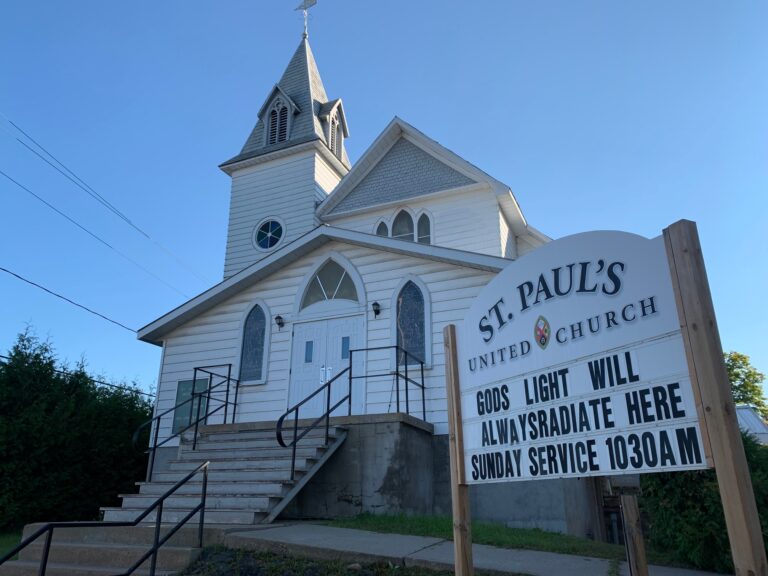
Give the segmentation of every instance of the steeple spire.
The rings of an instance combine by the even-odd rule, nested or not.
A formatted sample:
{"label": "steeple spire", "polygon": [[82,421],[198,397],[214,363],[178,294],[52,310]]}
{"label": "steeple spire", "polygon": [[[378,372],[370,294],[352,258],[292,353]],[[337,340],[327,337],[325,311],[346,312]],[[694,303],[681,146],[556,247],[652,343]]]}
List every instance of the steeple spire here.
{"label": "steeple spire", "polygon": [[[343,144],[343,139],[349,136],[342,104],[340,99],[329,101],[312,51],[305,33],[281,77],[268,94],[258,113],[258,120],[240,153],[220,166],[223,168],[244,160],[315,140],[321,141],[346,167],[350,166]],[[300,7],[314,4],[314,0],[305,0]]]}

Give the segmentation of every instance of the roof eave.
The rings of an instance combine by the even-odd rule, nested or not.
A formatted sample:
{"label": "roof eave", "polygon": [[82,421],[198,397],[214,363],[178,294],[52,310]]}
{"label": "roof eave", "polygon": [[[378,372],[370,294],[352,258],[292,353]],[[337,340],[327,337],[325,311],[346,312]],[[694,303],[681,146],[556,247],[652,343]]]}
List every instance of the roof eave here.
{"label": "roof eave", "polygon": [[167,334],[202,313],[206,311],[328,242],[337,241],[347,244],[368,247],[394,253],[433,260],[490,272],[498,272],[508,264],[509,260],[499,257],[431,245],[420,244],[322,225],[277,251],[209,289],[161,317],[138,330],[137,335],[140,340],[156,344],[160,343]]}

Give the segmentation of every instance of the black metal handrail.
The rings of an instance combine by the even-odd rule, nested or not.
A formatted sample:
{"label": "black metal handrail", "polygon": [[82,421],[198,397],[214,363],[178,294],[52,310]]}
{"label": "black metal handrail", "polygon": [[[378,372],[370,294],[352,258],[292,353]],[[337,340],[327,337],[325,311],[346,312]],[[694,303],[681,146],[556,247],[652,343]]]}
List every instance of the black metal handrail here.
{"label": "black metal handrail", "polygon": [[[378,377],[386,377],[395,376],[396,412],[401,412],[400,388],[400,380],[403,379],[406,413],[410,415],[410,405],[409,384],[413,384],[421,390],[422,420],[426,421],[426,410],[424,376],[425,365],[424,361],[401,346],[393,345],[350,350],[349,358],[350,378],[350,396],[352,387],[351,380],[360,379],[370,379]],[[353,356],[354,352],[367,352],[381,350],[395,350],[395,370],[378,373],[352,376]],[[409,377],[409,358],[413,359],[418,366],[420,382]],[[404,374],[400,370],[400,365],[404,366]],[[401,363],[401,354],[405,361]],[[350,416],[351,414],[351,401],[350,403]]]}
{"label": "black metal handrail", "polygon": [[[156,510],[153,546],[134,563],[127,571],[120,573],[114,576],[128,576],[134,573],[145,561],[151,557],[149,575],[154,576],[156,571],[157,558],[159,549],[199,511],[198,534],[198,547],[203,548],[203,534],[205,507],[207,494],[208,470],[210,462],[206,461],[200,465],[175,484],[135,519],[129,522],[54,522],[45,524],[0,559],[0,565],[11,559],[44,534],[46,534],[41,557],[38,575],[45,576],[48,562],[54,529],[83,528],[97,528],[135,527],[150,514]],[[200,503],[171,528],[164,536],[160,537],[164,502],[182,486],[202,470],[203,478]]]}
{"label": "black metal handrail", "polygon": [[[291,467],[291,481],[295,476],[295,469],[297,444],[302,439],[321,422],[325,420],[325,446],[329,441],[330,417],[344,402],[348,402],[348,415],[352,415],[352,400],[353,380],[358,379],[366,379],[384,376],[395,376],[397,403],[397,412],[400,412],[400,379],[404,380],[404,388],[406,413],[410,415],[409,383],[421,388],[422,418],[426,422],[424,374],[424,362],[420,359],[400,346],[387,346],[355,349],[349,350],[349,365],[342,370],[305,398],[290,408],[278,419],[276,429],[277,440],[281,447],[292,448]],[[353,373],[353,356],[355,352],[367,352],[381,350],[394,350],[396,354],[395,370],[378,374],[368,374],[356,376]],[[312,422],[305,426],[302,432],[298,433],[298,425],[300,408],[325,390],[326,411]],[[331,407],[331,385],[344,374],[347,374],[348,389],[346,394]],[[286,444],[283,434],[283,427],[285,419],[293,413],[293,439]],[[408,377],[408,360],[410,356],[419,365],[420,375],[420,382]],[[405,360],[404,374],[400,373],[399,366],[401,353]]]}
{"label": "black metal handrail", "polygon": [[[192,391],[191,397],[166,410],[143,423],[134,431],[132,439],[134,447],[137,447],[140,433],[145,428],[150,427],[152,445],[145,450],[150,454],[148,465],[147,478],[151,481],[157,448],[161,447],[173,439],[178,437],[189,429],[194,427],[192,450],[196,449],[200,422],[207,423],[210,416],[224,410],[223,420],[226,424],[230,405],[232,406],[231,417],[231,423],[235,422],[240,380],[231,377],[232,365],[230,364],[197,367],[193,368]],[[176,411],[189,403],[190,405],[188,424],[176,432],[171,434],[162,441],[158,442],[161,421],[163,417]],[[213,400],[222,403],[217,407],[211,410],[211,392],[225,385],[225,399],[214,396]],[[198,373],[206,374],[207,386],[204,391],[196,392],[195,387],[198,380]],[[210,370],[217,368],[227,368],[227,375],[217,373]],[[202,397],[206,397],[206,408],[205,413],[201,415]],[[233,381],[235,385],[233,402],[230,402],[230,389]],[[223,379],[217,384],[211,385],[214,377]],[[193,422],[192,417],[196,401],[196,417]]]}
{"label": "black metal handrail", "polygon": [[[351,407],[351,379],[349,382],[350,388],[347,394],[343,397],[332,407],[330,406],[331,392],[331,385],[344,374],[351,370],[347,367],[330,379],[304,399],[287,410],[278,420],[276,428],[276,434],[278,443],[283,447],[292,447],[291,476],[292,481],[295,476],[295,471],[296,451],[298,442],[303,438],[323,420],[325,419],[325,444],[327,444],[329,439],[329,434],[330,414],[343,404],[346,401],[350,401]],[[314,398],[323,391],[326,391],[326,411],[312,423],[304,428],[301,434],[298,434],[299,411],[302,406]],[[283,421],[292,413],[294,413],[293,428],[293,440],[288,444],[286,444],[283,437]]]}

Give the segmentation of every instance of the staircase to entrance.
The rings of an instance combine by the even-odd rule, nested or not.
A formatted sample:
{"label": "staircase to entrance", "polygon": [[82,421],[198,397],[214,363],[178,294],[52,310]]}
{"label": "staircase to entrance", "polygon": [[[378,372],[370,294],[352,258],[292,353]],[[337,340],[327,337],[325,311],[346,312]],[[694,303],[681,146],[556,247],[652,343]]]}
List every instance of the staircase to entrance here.
{"label": "staircase to entrance", "polygon": [[[190,398],[157,415],[142,427],[151,431],[147,481],[137,483],[138,493],[120,495],[123,506],[103,508],[103,522],[68,522],[27,525],[20,545],[0,560],[0,576],[45,575],[127,576],[131,574],[174,574],[195,559],[204,544],[214,544],[221,528],[271,522],[279,515],[343,445],[347,437],[347,429],[332,423],[331,415],[342,410],[350,414],[353,385],[356,379],[383,376],[353,374],[351,363],[306,398],[292,407],[276,422],[236,423],[239,382],[231,376],[231,366],[195,368],[192,382],[197,383],[199,374],[206,376],[206,390],[196,391],[194,384]],[[421,412],[425,417],[423,363],[419,369],[420,383],[397,370],[388,374],[397,384],[397,409],[399,413],[402,381],[406,412],[410,412],[408,386],[415,386],[421,397]],[[154,470],[156,450],[175,437],[180,441],[175,458]],[[184,426],[164,439],[159,440],[162,418],[174,419],[182,408],[188,416]],[[303,418],[302,408],[319,399],[323,400],[325,411],[318,418]],[[213,414],[221,414],[224,424],[206,424]],[[407,357],[407,351],[392,346],[399,357]]]}

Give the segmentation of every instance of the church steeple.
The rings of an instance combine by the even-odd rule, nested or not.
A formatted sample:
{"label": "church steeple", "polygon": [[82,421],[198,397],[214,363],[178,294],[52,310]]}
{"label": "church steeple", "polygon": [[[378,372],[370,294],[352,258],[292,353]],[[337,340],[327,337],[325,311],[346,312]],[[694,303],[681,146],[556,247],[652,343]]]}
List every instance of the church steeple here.
{"label": "church steeple", "polygon": [[305,34],[278,83],[271,90],[258,112],[258,120],[240,153],[220,166],[226,171],[232,165],[245,160],[315,140],[320,140],[348,169],[349,163],[344,146],[344,138],[349,136],[341,99],[329,100],[307,38]]}
{"label": "church steeple", "polygon": [[240,153],[219,167],[232,178],[232,186],[224,272],[225,279],[281,248],[320,224],[315,210],[351,167],[343,144],[348,132],[341,99],[329,100],[307,38],[303,36],[278,83],[271,89],[258,112],[258,120]]}

